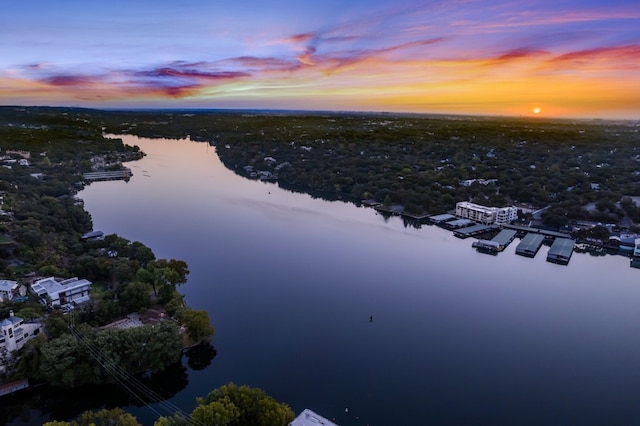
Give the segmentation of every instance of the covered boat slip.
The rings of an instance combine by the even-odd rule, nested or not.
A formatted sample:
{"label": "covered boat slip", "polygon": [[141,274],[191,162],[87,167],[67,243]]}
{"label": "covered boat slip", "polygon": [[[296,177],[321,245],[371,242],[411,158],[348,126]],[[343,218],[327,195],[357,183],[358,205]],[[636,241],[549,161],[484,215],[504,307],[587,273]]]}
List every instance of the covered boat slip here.
{"label": "covered boat slip", "polygon": [[568,264],[572,254],[575,245],[575,241],[567,238],[556,238],[548,252],[547,257],[547,261],[555,263],[564,264]]}
{"label": "covered boat slip", "polygon": [[461,238],[465,238],[470,237],[488,232],[499,228],[495,225],[477,225],[469,226],[459,229],[454,230],[454,236]]}
{"label": "covered boat slip", "polygon": [[491,253],[495,253],[503,251],[513,240],[516,236],[517,232],[513,230],[508,230],[504,229],[499,232],[493,239],[489,240],[480,240],[473,243],[472,246],[482,251],[487,251]]}
{"label": "covered boat slip", "polygon": [[536,234],[528,233],[521,241],[518,245],[516,249],[516,254],[529,257],[535,257],[541,246],[544,240],[544,236],[540,234]]}

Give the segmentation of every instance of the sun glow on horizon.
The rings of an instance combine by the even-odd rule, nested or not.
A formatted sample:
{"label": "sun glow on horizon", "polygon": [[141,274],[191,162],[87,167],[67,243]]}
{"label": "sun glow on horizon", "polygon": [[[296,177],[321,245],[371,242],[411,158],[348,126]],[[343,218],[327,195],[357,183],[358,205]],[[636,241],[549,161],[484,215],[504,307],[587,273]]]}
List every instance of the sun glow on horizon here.
{"label": "sun glow on horizon", "polygon": [[[90,6],[63,13],[53,3],[40,6],[36,18],[25,2],[9,2],[2,12],[6,22],[16,22],[0,41],[0,104],[100,107],[185,108],[194,107],[418,112],[422,113],[589,118],[637,118],[640,113],[640,83],[637,60],[640,49],[640,6],[634,3],[624,10],[610,11],[604,0],[587,3],[570,0],[559,9],[552,4],[537,4],[524,10],[512,2],[498,1],[494,7],[501,15],[486,14],[478,3],[459,7],[459,2],[432,3],[406,0],[396,3],[352,1],[348,11],[336,12],[337,2],[298,2],[283,0],[290,12],[284,17],[278,8],[248,8],[240,2],[190,2],[187,8],[169,3],[151,15],[143,6],[135,6],[126,17],[106,13],[113,10],[112,1],[94,0]],[[94,26],[95,10],[105,11],[105,20]],[[215,38],[209,25],[221,15],[229,17],[216,22]],[[39,31],[34,35],[30,19],[37,20]],[[48,16],[63,16],[64,26]],[[567,34],[561,38],[547,36],[551,34]],[[366,3],[368,14],[359,13]],[[34,38],[43,35],[46,44]],[[139,19],[140,26],[130,24]]]}

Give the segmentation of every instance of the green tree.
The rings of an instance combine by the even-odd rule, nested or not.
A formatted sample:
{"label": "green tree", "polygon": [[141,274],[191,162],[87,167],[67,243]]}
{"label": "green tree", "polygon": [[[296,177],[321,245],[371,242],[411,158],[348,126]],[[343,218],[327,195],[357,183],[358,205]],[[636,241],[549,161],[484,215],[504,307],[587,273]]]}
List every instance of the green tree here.
{"label": "green tree", "polygon": [[183,320],[187,334],[191,341],[198,343],[205,341],[209,341],[212,336],[214,335],[215,331],[214,327],[211,325],[207,311],[203,310],[195,310],[187,308],[184,311]]}
{"label": "green tree", "polygon": [[139,262],[142,267],[146,266],[150,262],[155,260],[155,255],[151,249],[140,242],[136,241],[129,246],[129,259],[135,260]]}
{"label": "green tree", "polygon": [[150,290],[148,284],[138,281],[133,281],[127,284],[122,292],[120,301],[127,310],[129,312],[135,312],[143,308],[148,308],[151,304],[151,299],[149,294]]}
{"label": "green tree", "polygon": [[[295,415],[289,406],[283,403],[279,403],[274,399],[264,393],[261,389],[244,386],[237,387],[233,382],[216,389],[203,398],[197,398],[197,406],[193,413],[197,412],[205,418],[221,418],[229,421],[224,425],[235,426],[249,425],[258,426],[285,426],[294,419]],[[229,419],[236,413],[232,406],[233,404],[239,411],[241,415],[234,420]],[[220,410],[219,417],[214,411]],[[217,423],[205,423],[214,425]]]}
{"label": "green tree", "polygon": [[242,414],[239,408],[231,402],[229,398],[224,397],[206,404],[199,405],[193,410],[192,415],[193,420],[204,425],[209,425],[224,426],[238,424],[237,422]]}
{"label": "green tree", "polygon": [[17,312],[16,315],[17,316],[24,319],[25,320],[33,320],[40,317],[42,314],[41,308],[36,310],[34,307],[24,307]]}
{"label": "green tree", "polygon": [[36,380],[40,380],[41,376],[39,368],[41,361],[41,348],[46,344],[47,339],[45,334],[40,334],[27,342],[21,350],[20,357],[18,364],[18,370],[23,377],[25,377]]}
{"label": "green tree", "polygon": [[85,384],[96,383],[100,382],[100,372],[97,364],[93,362],[89,353],[72,335],[67,334],[50,341],[41,348],[41,358],[39,368],[39,372],[42,378],[46,380],[50,385],[66,388],[71,388]]}
{"label": "green tree", "polygon": [[81,414],[79,418],[70,422],[63,422],[57,421],[44,423],[44,426],[126,426],[142,426],[132,414],[126,412],[120,408],[115,408],[113,409],[104,409],[96,412],[92,411],[87,411]]}
{"label": "green tree", "polygon": [[58,310],[54,310],[48,314],[44,321],[45,330],[50,339],[54,339],[69,333],[68,324],[68,319],[64,316],[62,312]]}

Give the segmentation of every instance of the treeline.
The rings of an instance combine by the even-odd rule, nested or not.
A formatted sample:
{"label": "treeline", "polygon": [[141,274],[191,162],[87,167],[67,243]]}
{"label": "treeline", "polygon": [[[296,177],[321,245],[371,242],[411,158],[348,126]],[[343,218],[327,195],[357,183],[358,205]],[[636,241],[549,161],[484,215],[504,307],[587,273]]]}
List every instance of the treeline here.
{"label": "treeline", "polygon": [[[561,226],[572,220],[579,219],[618,223],[625,215],[637,223],[640,218],[632,207],[621,205],[622,197],[640,195],[640,137],[637,123],[586,121],[546,120],[522,118],[464,118],[460,117],[398,116],[379,114],[278,114],[263,112],[204,112],[192,111],[98,112],[90,112],[109,132],[134,134],[147,137],[190,138],[215,144],[222,163],[239,174],[249,176],[244,167],[276,174],[279,185],[331,199],[341,198],[357,202],[368,199],[387,204],[399,204],[408,212],[434,214],[452,209],[457,201],[471,201],[486,205],[528,204],[538,208],[550,206],[544,218],[548,225]],[[594,203],[599,203],[597,208],[585,208]]]}
{"label": "treeline", "polygon": [[[247,426],[285,426],[294,420],[295,415],[288,405],[278,402],[259,389],[246,386],[237,386],[233,382],[213,390],[204,397],[198,397],[196,401],[197,405],[191,413],[180,413],[167,417],[160,417],[153,426],[183,426],[195,424],[206,425]],[[118,408],[84,412],[78,419],[69,422],[59,421],[48,422],[43,426],[83,426],[106,425],[141,426],[136,417]]]}

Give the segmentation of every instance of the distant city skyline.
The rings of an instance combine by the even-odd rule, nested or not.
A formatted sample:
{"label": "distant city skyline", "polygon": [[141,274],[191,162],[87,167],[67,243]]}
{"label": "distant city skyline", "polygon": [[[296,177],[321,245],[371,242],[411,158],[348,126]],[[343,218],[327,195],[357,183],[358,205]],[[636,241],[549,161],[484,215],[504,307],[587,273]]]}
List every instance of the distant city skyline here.
{"label": "distant city skyline", "polygon": [[623,119],[640,119],[640,4],[635,0],[571,0],[516,2],[499,0],[495,2],[467,0],[418,1],[349,0],[301,1],[281,0],[261,2],[255,0],[123,1],[36,0],[25,2],[4,2],[0,16],[0,105],[80,106],[98,108],[215,108],[412,112],[423,113]]}

